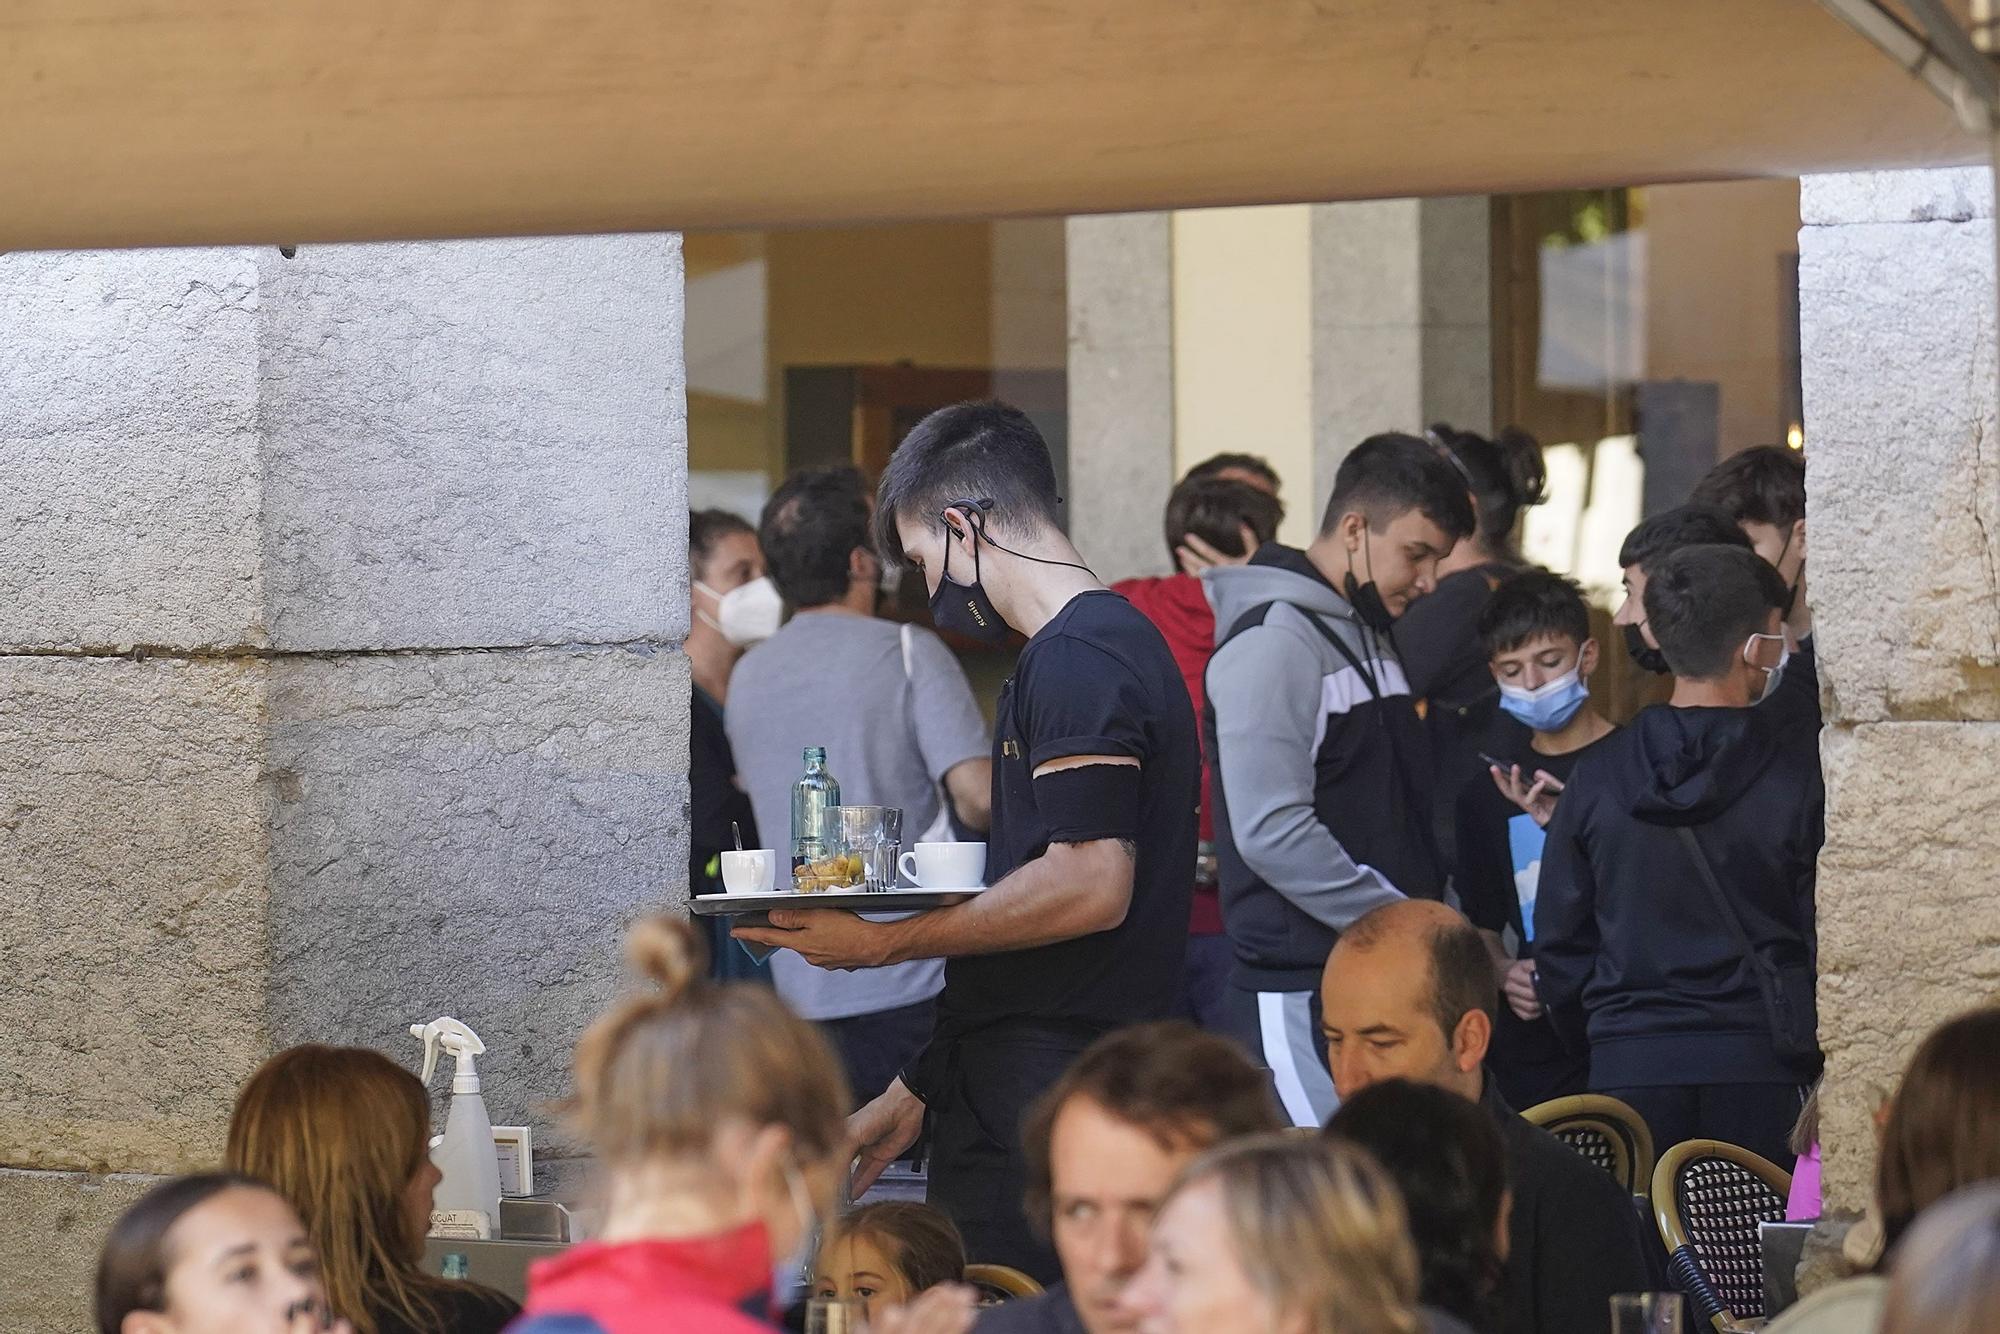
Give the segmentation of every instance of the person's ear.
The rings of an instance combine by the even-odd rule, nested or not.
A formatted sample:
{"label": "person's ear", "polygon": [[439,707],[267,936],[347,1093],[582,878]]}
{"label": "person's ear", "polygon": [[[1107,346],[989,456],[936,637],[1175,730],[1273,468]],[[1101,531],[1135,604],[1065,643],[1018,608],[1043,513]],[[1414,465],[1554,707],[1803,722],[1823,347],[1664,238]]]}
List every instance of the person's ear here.
{"label": "person's ear", "polygon": [[1798,562],[1802,564],[1806,560],[1807,551],[1806,519],[1802,517],[1795,521],[1792,530],[1792,550],[1797,553]]}
{"label": "person's ear", "polygon": [[1338,530],[1344,547],[1351,554],[1359,552],[1366,537],[1367,521],[1365,516],[1357,512],[1350,512],[1342,515],[1338,523]]}
{"label": "person's ear", "polygon": [[1484,1010],[1472,1010],[1463,1015],[1453,1035],[1452,1054],[1455,1066],[1462,1073],[1469,1074],[1480,1069],[1484,1062],[1491,1044],[1493,1029],[1493,1019]]}
{"label": "person's ear", "polygon": [[1595,674],[1599,664],[1600,649],[1597,641],[1593,636],[1585,639],[1579,649],[1578,657],[1579,679],[1586,681]]}
{"label": "person's ear", "polygon": [[762,1214],[780,1200],[790,1198],[784,1171],[793,1151],[793,1139],[790,1130],[777,1125],[766,1125],[747,1135],[739,1153],[719,1155],[726,1161],[733,1160],[736,1166],[739,1193],[750,1211]]}
{"label": "person's ear", "polygon": [[879,560],[868,547],[858,546],[850,551],[848,570],[849,583],[878,584],[881,577],[881,568]]}

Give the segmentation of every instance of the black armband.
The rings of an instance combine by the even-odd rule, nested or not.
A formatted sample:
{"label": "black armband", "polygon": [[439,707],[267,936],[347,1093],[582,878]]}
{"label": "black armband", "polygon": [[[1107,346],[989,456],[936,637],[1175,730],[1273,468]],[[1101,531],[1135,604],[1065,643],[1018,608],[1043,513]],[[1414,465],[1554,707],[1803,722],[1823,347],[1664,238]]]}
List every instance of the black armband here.
{"label": "black armband", "polygon": [[1142,772],[1137,765],[1096,763],[1058,770],[1033,778],[1035,802],[1049,831],[1050,843],[1079,843],[1110,839],[1133,841],[1137,836],[1140,824]]}

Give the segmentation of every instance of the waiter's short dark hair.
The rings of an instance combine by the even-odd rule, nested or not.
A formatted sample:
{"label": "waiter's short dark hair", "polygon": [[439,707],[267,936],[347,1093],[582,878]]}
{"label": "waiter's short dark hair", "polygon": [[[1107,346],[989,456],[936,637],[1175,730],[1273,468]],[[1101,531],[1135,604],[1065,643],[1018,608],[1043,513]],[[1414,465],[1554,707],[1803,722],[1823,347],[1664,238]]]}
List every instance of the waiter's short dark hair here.
{"label": "waiter's short dark hair", "polygon": [[1772,566],[1746,547],[1705,544],[1681,549],[1661,557],[1649,568],[1643,600],[1648,623],[1676,677],[1709,681],[1725,675],[1751,635],[1766,632],[1772,611],[1782,611],[1788,595],[1784,584]]}
{"label": "waiter's short dark hair", "polygon": [[1476,522],[1468,477],[1446,454],[1422,438],[1394,432],[1371,436],[1352,449],[1337,470],[1334,488],[1321,524],[1322,536],[1333,531],[1343,514],[1358,512],[1367,519],[1370,529],[1376,532],[1411,510],[1417,510],[1456,541],[1472,536]]}
{"label": "waiter's short dark hair", "polygon": [[870,546],[870,508],[866,481],[853,467],[837,466],[798,471],[780,486],[763,508],[758,533],[769,576],[785,601],[795,608],[819,607],[838,601],[848,594],[850,553]]}
{"label": "waiter's short dark hair", "polygon": [[1730,515],[1738,523],[1754,522],[1785,529],[1806,516],[1806,466],[1801,452],[1775,446],[1760,446],[1741,451],[1717,464],[1694,489],[1691,500],[1715,506]]}
{"label": "waiter's short dark hair", "polygon": [[1575,582],[1545,569],[1533,568],[1518,572],[1501,582],[1493,591],[1477,621],[1477,634],[1488,658],[1515,649],[1540,636],[1568,637],[1581,646],[1590,636],[1589,608]]}
{"label": "waiter's short dark hair", "polygon": [[1165,514],[1165,537],[1171,558],[1192,533],[1227,556],[1246,556],[1240,530],[1249,528],[1259,546],[1274,539],[1283,516],[1283,506],[1274,495],[1246,483],[1212,476],[1200,478],[1190,476],[1177,485],[1170,495]]}
{"label": "waiter's short dark hair", "polygon": [[1165,1148],[1204,1150],[1223,1141],[1282,1129],[1270,1080],[1234,1043],[1180,1021],[1159,1021],[1119,1029],[1094,1042],[1032,1106],[1022,1129],[1029,1177],[1024,1202],[1031,1222],[1047,1230],[1055,1191],[1051,1167],[1051,1137],[1059,1114],[1073,1099],[1086,1099],[1111,1116],[1141,1130]]}
{"label": "waiter's short dark hair", "polygon": [[915,426],[891,455],[877,491],[876,549],[889,563],[902,564],[905,555],[897,525],[900,517],[918,515],[929,521],[957,502],[981,502],[985,523],[1000,533],[1059,527],[1060,497],[1048,445],[1030,418],[1019,409],[998,401],[960,403],[933,411]]}
{"label": "waiter's short dark hair", "polygon": [[1643,520],[1626,536],[1619,553],[1619,565],[1623,568],[1637,566],[1650,577],[1653,562],[1670,552],[1694,545],[1731,545],[1751,549],[1751,542],[1728,512],[1711,505],[1691,502]]}

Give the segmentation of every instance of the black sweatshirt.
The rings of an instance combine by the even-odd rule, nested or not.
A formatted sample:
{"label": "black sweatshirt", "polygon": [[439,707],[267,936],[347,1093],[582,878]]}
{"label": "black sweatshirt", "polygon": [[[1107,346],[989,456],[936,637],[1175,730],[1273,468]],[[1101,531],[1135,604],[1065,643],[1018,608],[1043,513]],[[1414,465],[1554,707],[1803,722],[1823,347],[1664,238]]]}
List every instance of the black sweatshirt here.
{"label": "black sweatshirt", "polygon": [[1823,790],[1815,754],[1796,743],[1786,719],[1769,705],[1749,709],[1652,707],[1580,760],[1548,830],[1535,915],[1535,954],[1541,996],[1573,1039],[1587,1035],[1594,1088],[1808,1081],[1814,1072],[1777,1056],[1767,1010],[1750,969],[1676,830],[1693,826],[1754,947],[1780,967],[1814,959],[1814,865],[1823,835]]}

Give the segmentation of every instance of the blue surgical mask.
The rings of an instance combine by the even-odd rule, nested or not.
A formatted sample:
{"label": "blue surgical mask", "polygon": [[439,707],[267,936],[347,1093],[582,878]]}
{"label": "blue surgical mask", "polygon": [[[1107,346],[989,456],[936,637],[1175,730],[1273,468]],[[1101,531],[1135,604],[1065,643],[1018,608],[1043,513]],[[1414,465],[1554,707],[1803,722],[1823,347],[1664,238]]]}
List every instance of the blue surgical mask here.
{"label": "blue surgical mask", "polygon": [[1581,678],[1580,661],[1569,671],[1533,690],[1501,683],[1499,687],[1503,710],[1536,732],[1547,733],[1558,731],[1572,719],[1588,699],[1590,689]]}

